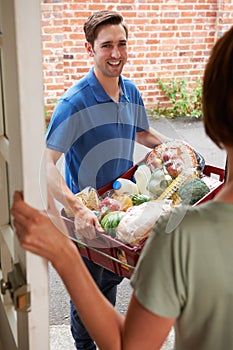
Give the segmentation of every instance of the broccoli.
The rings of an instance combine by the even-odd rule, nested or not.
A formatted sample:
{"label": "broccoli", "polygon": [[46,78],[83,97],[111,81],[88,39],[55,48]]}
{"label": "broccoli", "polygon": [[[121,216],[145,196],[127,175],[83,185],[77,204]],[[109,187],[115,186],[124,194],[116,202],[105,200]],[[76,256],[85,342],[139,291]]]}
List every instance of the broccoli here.
{"label": "broccoli", "polygon": [[182,201],[182,204],[187,204],[192,205],[194,204],[202,198],[208,193],[211,191],[204,181],[199,178],[192,178],[184,183],[178,190],[178,194]]}

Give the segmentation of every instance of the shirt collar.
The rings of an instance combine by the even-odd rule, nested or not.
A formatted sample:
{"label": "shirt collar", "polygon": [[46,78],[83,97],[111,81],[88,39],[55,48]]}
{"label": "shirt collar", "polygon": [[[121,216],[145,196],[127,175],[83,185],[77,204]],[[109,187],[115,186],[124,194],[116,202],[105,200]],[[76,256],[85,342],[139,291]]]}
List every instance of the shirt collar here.
{"label": "shirt collar", "polygon": [[[112,100],[105,91],[97,79],[94,73],[94,68],[93,66],[87,75],[87,79],[90,86],[92,90],[96,100],[100,103],[112,102]],[[124,81],[121,75],[120,75],[119,79],[120,87],[120,102],[125,102],[125,101],[129,102],[128,95],[127,97]]]}

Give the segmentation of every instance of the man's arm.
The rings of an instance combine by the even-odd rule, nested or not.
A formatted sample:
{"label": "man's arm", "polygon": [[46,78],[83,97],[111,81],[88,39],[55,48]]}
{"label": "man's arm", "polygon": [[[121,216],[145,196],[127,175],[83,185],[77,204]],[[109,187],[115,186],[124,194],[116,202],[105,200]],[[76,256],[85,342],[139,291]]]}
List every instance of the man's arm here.
{"label": "man's arm", "polygon": [[141,144],[149,148],[153,148],[158,145],[164,142],[172,140],[170,138],[157,131],[151,127],[148,127],[150,128],[146,130],[141,132],[137,132],[136,137],[136,141]]}
{"label": "man's arm", "polygon": [[81,236],[89,238],[94,238],[96,235],[96,229],[102,231],[101,227],[96,216],[78,200],[66,184],[64,179],[56,165],[62,154],[62,153],[50,149],[46,149],[46,166],[48,186],[51,194],[57,200],[61,203],[67,208],[73,212],[75,219],[75,226],[78,233]]}
{"label": "man's arm", "polygon": [[81,209],[82,205],[75,197],[71,190],[67,186],[63,177],[58,169],[56,165],[59,159],[61,158],[62,154],[61,152],[55,151],[47,148],[46,153],[46,166],[47,180],[50,192],[52,193],[53,197],[66,207],[68,207],[74,214],[77,210]]}

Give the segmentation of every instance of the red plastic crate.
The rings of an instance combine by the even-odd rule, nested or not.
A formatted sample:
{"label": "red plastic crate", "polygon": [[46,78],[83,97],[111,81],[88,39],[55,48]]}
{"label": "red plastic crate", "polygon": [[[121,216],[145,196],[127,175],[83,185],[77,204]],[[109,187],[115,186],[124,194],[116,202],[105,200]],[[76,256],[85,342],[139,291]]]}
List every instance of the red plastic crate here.
{"label": "red plastic crate", "polygon": [[85,238],[78,240],[75,231],[73,220],[66,217],[63,209],[62,212],[62,217],[65,223],[69,233],[70,237],[74,239],[74,241],[78,248],[82,256],[87,258],[97,264],[121,276],[125,277],[130,278],[130,277],[139,257],[140,252],[144,244],[136,247],[131,247],[101,232],[97,232],[97,237],[93,240]]}
{"label": "red plastic crate", "polygon": [[213,199],[220,190],[222,188],[224,181],[224,177],[225,173],[224,169],[210,165],[205,165],[204,171],[204,175],[210,178],[212,178],[216,179],[216,185],[210,192],[197,202],[196,201],[195,206],[199,205],[209,200]]}
{"label": "red plastic crate", "polygon": [[[78,248],[81,255],[87,258],[97,264],[123,277],[130,278],[138,260],[140,254],[143,248],[145,241],[136,247],[132,247],[117,240],[105,234],[99,232],[94,240],[84,239],[77,241],[73,220],[66,218],[64,210],[62,210],[62,216],[69,232],[69,235],[74,238],[74,241]],[[195,206],[203,203],[214,198],[214,197],[222,187],[224,180],[224,169],[210,165],[206,165],[204,171],[204,175],[210,178],[214,178],[216,181],[216,186],[213,186],[209,193],[196,203]],[[136,164],[120,177],[122,177],[130,179],[133,175],[137,168]],[[112,182],[102,188],[98,192],[100,196],[112,188]]]}

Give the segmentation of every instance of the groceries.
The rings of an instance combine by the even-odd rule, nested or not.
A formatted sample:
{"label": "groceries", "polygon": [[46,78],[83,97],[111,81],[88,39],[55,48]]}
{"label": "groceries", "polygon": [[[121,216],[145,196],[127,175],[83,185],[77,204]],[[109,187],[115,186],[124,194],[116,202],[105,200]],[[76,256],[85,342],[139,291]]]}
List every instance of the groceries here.
{"label": "groceries", "polygon": [[149,181],[151,176],[151,172],[149,168],[145,163],[140,163],[134,174],[134,176],[138,190],[139,193],[145,195],[149,195],[148,184]]}
{"label": "groceries", "polygon": [[113,211],[115,212],[110,212],[105,215],[100,221],[101,225],[107,234],[108,234],[113,237],[116,237],[117,232],[117,228],[120,222],[123,218],[125,216],[125,212],[121,211]]}
{"label": "groceries", "polygon": [[182,172],[187,170],[190,171],[194,170],[198,170],[199,166],[197,157],[195,152],[193,148],[187,143],[181,140],[174,140],[163,143],[153,149],[148,155],[146,159],[146,164],[150,169],[152,173],[154,169],[161,167],[165,168],[168,174],[174,178],[175,178]]}
{"label": "groceries", "polygon": [[[125,194],[119,195],[113,193],[112,182],[97,191],[93,189],[98,197],[100,210],[93,210],[100,221],[104,217],[106,213],[113,213],[121,207],[120,211],[124,212],[119,223],[117,221],[120,215],[116,214],[116,218],[109,216],[110,220],[109,225],[116,226],[116,229],[107,228],[104,233],[98,231],[95,239],[82,238],[78,238],[75,231],[73,218],[66,215],[64,209],[62,209],[62,216],[71,237],[75,241],[81,255],[101,266],[123,277],[130,278],[138,260],[147,238],[151,231],[149,225],[153,225],[160,215],[163,215],[171,210],[175,206],[184,204],[179,197],[177,189],[181,189],[184,179],[188,182],[186,176],[181,173],[171,183],[158,199],[154,200],[150,198],[148,201],[142,202],[146,204],[142,207],[140,201],[148,199],[148,196],[143,197],[140,193],[134,194],[129,196]],[[201,179],[207,186],[210,191],[200,200],[193,205],[198,205],[214,198],[223,185],[224,181],[224,169],[209,165],[203,165],[203,158],[198,157],[201,161],[198,160],[197,165],[199,171],[199,176],[193,179]],[[131,178],[135,173],[138,168],[138,164],[136,164],[121,176]],[[84,193],[92,192],[89,187]],[[147,221],[147,213],[151,221]],[[162,204],[162,213],[159,206],[159,205]],[[175,197],[180,199],[175,201]]]}
{"label": "groceries", "polygon": [[178,191],[178,194],[182,201],[182,203],[187,204],[193,205],[210,192],[210,190],[206,183],[201,179],[199,178],[193,178],[189,180],[188,180],[182,185],[180,187]]}
{"label": "groceries", "polygon": [[138,187],[134,182],[128,179],[122,178],[118,178],[113,184],[112,186],[116,194],[117,193],[119,195],[127,193],[128,194],[138,193],[139,192]]}
{"label": "groceries", "polygon": [[[89,186],[84,189],[84,190],[80,192],[75,195],[77,199],[78,200],[89,209],[92,210],[97,210],[99,207],[100,202],[99,201],[99,197],[97,191],[93,188]],[[72,211],[68,208],[65,207],[64,210],[67,216],[68,217],[72,217],[73,215]]]}
{"label": "groceries", "polygon": [[157,199],[165,190],[168,186],[172,183],[173,179],[167,172],[162,169],[159,168],[155,168],[152,173],[147,185],[147,188],[149,192],[149,194],[152,198]]}
{"label": "groceries", "polygon": [[149,195],[143,194],[133,194],[131,197],[132,205],[137,206],[135,205],[139,205],[145,202],[147,202],[151,200],[151,197]]}
{"label": "groceries", "polygon": [[[204,168],[199,166],[199,161],[195,152],[190,145],[180,140],[175,140],[155,147],[140,164],[133,167],[134,171],[129,171],[109,185],[105,192],[101,191],[96,191],[93,187],[88,187],[76,194],[77,199],[94,212],[104,230],[105,234],[130,246],[138,246],[149,235],[153,226],[160,216],[168,212],[178,205],[188,204],[195,205],[195,200],[199,200],[201,195],[206,195],[210,190],[208,186],[203,182],[204,176],[202,170]],[[72,213],[68,209],[64,208],[67,217],[72,217]],[[189,182],[189,187],[184,185]],[[190,192],[190,196],[186,195]]]}
{"label": "groceries", "polygon": [[133,207],[129,209],[120,221],[117,228],[116,234],[116,238],[123,242],[128,244],[131,246],[136,246],[139,244],[149,236],[155,223],[162,214],[163,210],[163,201],[158,201],[152,200],[154,201],[145,202],[139,205]]}
{"label": "groceries", "polygon": [[174,205],[180,204],[181,200],[178,196],[177,191],[180,185],[181,185],[187,180],[194,177],[200,177],[204,168],[203,163],[203,158],[201,158],[202,164],[200,164],[200,157],[197,157],[198,153],[194,151],[190,145],[181,140],[171,140],[173,141],[166,142],[156,147],[149,153],[144,161],[138,165],[132,179],[118,178],[113,184],[114,193],[119,194],[136,194],[136,193],[148,195],[153,199],[168,199],[172,200]]}

